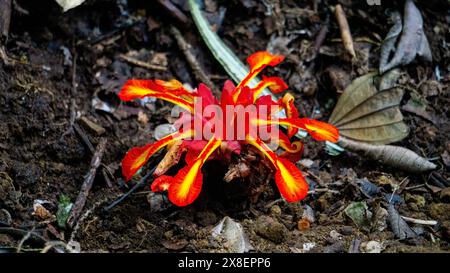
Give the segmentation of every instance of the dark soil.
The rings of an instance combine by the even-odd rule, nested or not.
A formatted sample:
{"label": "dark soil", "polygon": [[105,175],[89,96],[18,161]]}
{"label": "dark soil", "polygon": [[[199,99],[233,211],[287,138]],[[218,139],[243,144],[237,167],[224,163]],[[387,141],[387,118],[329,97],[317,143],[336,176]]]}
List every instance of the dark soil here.
{"label": "dark soil", "polygon": [[[217,162],[210,162],[204,168],[205,182],[202,193],[192,206],[181,208],[171,206],[163,195],[150,194],[149,182],[107,212],[103,210],[141,178],[138,174],[129,184],[124,184],[119,163],[129,148],[153,141],[154,127],[169,121],[171,105],[159,101],[142,106],[135,103],[121,104],[116,94],[128,78],[144,78],[177,79],[194,87],[199,83],[169,30],[171,24],[176,25],[191,44],[198,60],[217,86],[221,86],[228,77],[203,43],[182,0],[172,0],[189,19],[189,24],[182,23],[155,1],[129,1],[122,14],[117,1],[94,0],[63,14],[54,1],[17,1],[28,15],[13,7],[9,37],[5,47],[8,56],[22,61],[12,65],[0,62],[0,229],[0,251],[15,251],[24,235],[4,230],[10,227],[42,235],[45,240],[27,240],[21,247],[21,251],[40,251],[47,241],[57,240],[67,243],[72,235],[83,251],[96,252],[224,252],[225,247],[211,238],[211,229],[226,215],[242,224],[255,252],[301,252],[309,242],[315,245],[310,252],[347,252],[351,244],[360,243],[359,251],[365,251],[366,242],[378,241],[386,252],[433,252],[450,250],[450,203],[449,184],[450,150],[449,101],[450,65],[448,1],[429,1],[416,3],[423,15],[425,31],[432,48],[434,64],[415,62],[406,67],[405,85],[409,87],[402,104],[406,103],[414,89],[428,104],[426,111],[433,117],[432,121],[408,112],[403,112],[411,131],[408,137],[397,145],[406,147],[434,162],[438,167],[435,171],[421,174],[406,173],[352,153],[344,153],[334,158],[327,154],[322,143],[306,140],[304,158],[314,161],[310,169],[299,165],[312,184],[328,187],[333,191],[312,193],[300,203],[288,204],[281,199],[273,181],[264,186],[267,169],[244,179],[225,183],[222,179],[227,169]],[[321,54],[311,57],[311,51],[322,26],[328,24],[328,32],[323,45],[332,48],[342,48],[338,25],[330,9],[337,1],[264,1],[244,0],[222,1],[209,0],[207,7],[209,19],[216,25],[219,34],[242,61],[254,51],[280,46],[272,41],[279,35],[277,27],[283,16],[286,23],[280,30],[294,39],[287,47],[292,50],[280,68],[267,72],[284,78],[297,98],[297,105],[302,115],[324,120],[329,116],[339,95],[327,72],[330,67],[340,67],[351,80],[378,66],[379,47],[371,43],[368,58],[362,63],[352,63],[340,57]],[[55,218],[42,219],[34,213],[33,204],[38,200],[44,201],[44,206],[52,215],[56,215],[60,196],[65,195],[75,202],[89,167],[92,153],[72,127],[73,117],[95,147],[100,137],[107,137],[108,143],[98,172],[77,229],[59,226]],[[387,208],[387,199],[398,198],[397,209],[401,215],[424,220],[437,220],[436,226],[416,225],[423,230],[418,237],[399,241],[383,217],[373,220],[369,228],[359,228],[342,212],[351,202],[366,201],[371,212],[376,216]],[[380,42],[389,30],[385,10],[403,10],[403,1],[383,2],[381,6],[369,6],[363,1],[341,1],[348,17],[353,38],[365,38]],[[159,72],[138,67],[123,61],[119,56],[133,50],[166,57],[168,70]],[[380,187],[382,192],[371,197],[364,195],[356,182],[363,178]],[[308,227],[298,229],[306,204],[315,212],[315,221]],[[269,16],[264,2],[281,4],[281,16]],[[93,107],[94,98],[108,103],[115,111],[111,114]],[[96,132],[80,121],[82,116],[104,128],[105,132]],[[141,173],[146,174],[150,167],[158,163],[155,158]],[[440,79],[436,78],[436,66],[440,71]],[[70,52],[71,60],[64,56],[64,52]],[[222,23],[219,14],[225,9]],[[382,228],[375,223],[380,219]]]}

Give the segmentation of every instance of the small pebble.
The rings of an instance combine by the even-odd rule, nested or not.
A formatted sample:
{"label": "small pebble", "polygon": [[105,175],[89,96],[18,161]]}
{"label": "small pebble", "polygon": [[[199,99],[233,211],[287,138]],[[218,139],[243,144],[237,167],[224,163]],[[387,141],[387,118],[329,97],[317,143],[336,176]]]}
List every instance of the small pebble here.
{"label": "small pebble", "polygon": [[381,244],[382,243],[380,243],[376,241],[370,241],[363,245],[364,249],[365,247],[365,252],[368,253],[381,253],[381,252],[383,248]]}
{"label": "small pebble", "polygon": [[271,241],[275,243],[282,243],[286,238],[288,231],[286,227],[275,219],[271,217],[262,215],[258,218],[256,222],[255,231],[258,235]]}
{"label": "small pebble", "polygon": [[281,208],[277,205],[275,205],[270,208],[270,212],[272,215],[277,216],[281,215]]}
{"label": "small pebble", "polygon": [[353,227],[349,226],[343,226],[339,231],[342,235],[346,236],[354,234],[353,233]]}
{"label": "small pebble", "polygon": [[444,189],[440,192],[440,198],[443,202],[450,203],[450,187],[448,187]]}

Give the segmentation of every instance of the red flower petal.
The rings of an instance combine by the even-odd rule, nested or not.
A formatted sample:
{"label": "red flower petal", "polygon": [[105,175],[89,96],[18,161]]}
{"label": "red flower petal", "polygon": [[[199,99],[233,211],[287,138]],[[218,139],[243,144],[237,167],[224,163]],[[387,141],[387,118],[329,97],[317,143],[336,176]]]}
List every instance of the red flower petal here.
{"label": "red flower petal", "polygon": [[253,93],[253,101],[255,101],[259,96],[263,89],[268,87],[273,93],[279,93],[287,89],[289,87],[288,86],[281,78],[277,77],[267,77],[263,76],[262,82],[261,80],[256,87],[252,89]]}
{"label": "red flower petal", "polygon": [[217,139],[211,138],[197,158],[193,163],[181,169],[174,178],[174,179],[169,188],[169,200],[173,203],[178,206],[185,206],[190,204],[195,201],[199,194],[201,190],[203,176],[202,178],[201,168],[205,162],[210,156],[220,145],[222,141]]}
{"label": "red flower petal", "polygon": [[314,139],[320,141],[324,141],[337,142],[339,137],[339,132],[337,128],[330,124],[323,122],[311,119],[305,118],[284,118],[286,119],[281,119],[276,122],[282,125],[291,126],[306,130]]}
{"label": "red flower petal", "polygon": [[338,129],[334,126],[328,123],[323,122],[311,119],[303,118],[302,117],[300,122],[304,124],[304,129],[315,139],[319,141],[327,141],[334,142],[334,143],[338,141],[339,135]]}
{"label": "red flower petal", "polygon": [[293,163],[286,159],[282,158],[278,158],[276,162],[277,170],[275,176],[275,181],[278,188],[282,196],[289,202],[295,202],[303,199],[307,196],[308,190],[308,185],[306,181],[300,171]]}
{"label": "red flower petal", "polygon": [[[294,98],[290,93],[286,93],[283,97],[281,101],[281,102],[285,109],[287,118],[298,118],[299,114],[297,109],[295,105],[294,104]],[[290,139],[293,136],[298,132],[298,128],[296,128],[292,126],[288,126],[287,129],[288,135]]]}
{"label": "red flower petal", "polygon": [[129,181],[132,177],[148,160],[154,153],[167,144],[161,143],[156,142],[155,144],[148,144],[142,147],[135,147],[130,149],[127,153],[122,161],[122,173],[125,179],[125,181]]}
{"label": "red flower petal", "polygon": [[249,138],[248,142],[262,152],[273,164],[276,170],[275,179],[278,188],[282,196],[289,202],[293,202],[298,201],[306,197],[308,189],[308,185],[303,177],[301,173],[293,163],[286,159],[278,157],[266,144],[259,139],[253,139]]}
{"label": "red flower petal", "polygon": [[277,65],[283,61],[285,57],[280,55],[273,55],[266,51],[260,51],[254,53],[246,59],[251,68],[251,70],[259,70],[265,67],[266,66],[275,66]]}
{"label": "red flower petal", "polygon": [[173,181],[174,178],[170,176],[166,175],[162,175],[156,178],[155,179],[151,186],[151,190],[154,192],[166,191],[168,190],[170,185]]}
{"label": "red flower petal", "polygon": [[178,132],[168,135],[157,142],[140,147],[135,147],[130,149],[125,156],[122,161],[122,173],[125,178],[125,181],[129,181],[136,172],[147,162],[150,157],[162,148],[166,146],[175,140],[182,139],[192,134],[190,131],[189,132],[179,133]]}
{"label": "red flower petal", "polygon": [[198,161],[192,165],[184,167],[177,173],[169,187],[169,200],[174,204],[178,206],[186,206],[194,202],[200,193],[201,192],[202,184],[203,177],[200,169],[201,167],[201,161]]}
{"label": "red flower petal", "polygon": [[262,71],[265,67],[270,66],[277,66],[280,62],[284,60],[284,56],[278,55],[273,55],[266,51],[261,51],[253,54],[247,58],[247,62],[249,63],[250,67],[250,71],[238,85],[235,93],[234,91],[233,98],[235,102],[239,96],[242,87],[245,86]]}
{"label": "red flower petal", "polygon": [[[140,99],[146,97],[153,97],[162,99],[170,102],[180,106],[192,112],[193,110],[193,102],[194,94],[190,93],[183,89],[176,89],[174,90],[166,88],[164,85],[158,84],[151,80],[128,80],[118,95],[121,100],[125,101],[129,101],[135,99]],[[167,85],[172,88],[172,84]]]}

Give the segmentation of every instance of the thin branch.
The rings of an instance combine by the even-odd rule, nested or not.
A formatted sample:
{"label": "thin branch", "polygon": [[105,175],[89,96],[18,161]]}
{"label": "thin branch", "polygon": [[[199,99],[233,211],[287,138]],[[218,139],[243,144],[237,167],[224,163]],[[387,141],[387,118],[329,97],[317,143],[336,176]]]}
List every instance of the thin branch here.
{"label": "thin branch", "polygon": [[354,48],[352,36],[350,30],[347,19],[341,5],[337,4],[335,7],[335,14],[340,30],[342,40],[345,48],[354,59],[356,55]]}
{"label": "thin branch", "polygon": [[165,66],[160,65],[156,65],[141,61],[137,59],[131,57],[124,54],[120,54],[119,57],[120,58],[125,61],[131,64],[145,68],[150,70],[163,71],[161,72],[167,71],[167,67]]}
{"label": "thin branch", "polygon": [[204,71],[196,58],[192,52],[191,49],[192,46],[186,41],[180,32],[175,26],[171,26],[171,31],[176,40],[178,45],[185,56],[187,61],[191,67],[195,76],[198,81],[205,83],[208,87],[212,89],[213,94],[218,98],[220,97],[218,90],[210,79]]}
{"label": "thin branch", "polygon": [[80,215],[86,203],[87,196],[88,196],[93,184],[97,169],[100,165],[106,146],[107,142],[107,138],[101,138],[94,154],[91,161],[89,170],[82,185],[80,192],[76,201],[74,204],[67,222],[70,227],[73,227]]}
{"label": "thin branch", "polygon": [[406,222],[410,222],[415,224],[428,225],[433,225],[433,226],[437,224],[437,221],[433,220],[425,220],[412,218],[404,216],[401,216]]}
{"label": "thin branch", "polygon": [[110,210],[116,206],[124,200],[130,195],[142,186],[144,185],[147,180],[153,173],[157,166],[157,165],[154,167],[143,177],[127,192],[122,195],[108,206],[104,208],[105,213],[106,212]]}

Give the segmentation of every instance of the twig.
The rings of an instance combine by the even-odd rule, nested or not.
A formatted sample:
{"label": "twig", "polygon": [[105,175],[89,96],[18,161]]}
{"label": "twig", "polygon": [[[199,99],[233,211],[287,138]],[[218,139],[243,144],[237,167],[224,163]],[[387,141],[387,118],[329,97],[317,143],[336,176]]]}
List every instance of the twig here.
{"label": "twig", "polygon": [[335,7],[335,15],[340,28],[341,37],[345,48],[350,54],[354,59],[356,55],[356,54],[354,49],[352,37],[348,23],[347,19],[341,5],[338,3]]}
{"label": "twig", "polygon": [[[75,132],[81,139],[92,155],[95,153],[95,149],[84,130],[76,123],[72,126]],[[109,188],[113,187],[113,185],[107,173],[111,173],[105,164],[101,164],[101,173]]]}
{"label": "twig", "polygon": [[62,134],[61,139],[65,136],[72,133],[74,130],[74,126],[76,118],[76,103],[75,98],[77,91],[76,75],[77,61],[77,57],[76,50],[73,57],[72,76],[72,86],[71,90],[70,111],[70,115],[69,126],[67,130]]}
{"label": "twig", "polygon": [[339,194],[339,191],[326,188],[318,188],[310,191],[308,191],[308,194],[313,194],[323,192],[329,192],[335,194]]}
{"label": "twig", "polygon": [[9,33],[10,24],[11,16],[11,0],[0,0],[0,45],[2,45],[6,43]]}
{"label": "twig", "polygon": [[179,9],[169,0],[158,0],[158,1],[170,15],[179,21],[179,23],[183,24],[184,25],[188,25],[191,23],[190,22],[187,16]]}
{"label": "twig", "polygon": [[308,175],[313,177],[320,186],[325,188],[327,187],[325,183],[319,178],[321,177],[316,176],[316,175],[309,171],[306,171],[306,172]]}
{"label": "twig", "polygon": [[176,40],[178,45],[185,56],[187,61],[192,69],[194,74],[198,81],[205,83],[209,88],[211,88],[213,93],[217,98],[220,97],[218,90],[203,70],[197,59],[191,51],[191,46],[184,38],[180,32],[175,26],[171,26],[171,31]]}
{"label": "twig", "polygon": [[74,123],[73,128],[75,132],[81,139],[92,155],[95,151],[95,149],[88,137],[84,131],[78,124]]}
{"label": "twig", "polygon": [[163,71],[167,71],[167,67],[165,66],[150,64],[128,56],[124,54],[120,54],[119,57],[123,60],[134,65],[142,67],[150,70]]}
{"label": "twig", "polygon": [[12,236],[26,236],[27,234],[31,234],[29,235],[29,239],[39,243],[45,244],[47,241],[44,237],[32,231],[28,231],[11,227],[0,227],[0,234],[8,234]]}
{"label": "twig", "polygon": [[29,11],[20,6],[17,2],[17,0],[13,0],[13,5],[15,10],[20,13],[24,15],[29,15]]}
{"label": "twig", "polygon": [[136,25],[136,24],[142,22],[139,20],[131,20],[133,21],[126,22],[118,26],[114,29],[111,31],[94,38],[90,38],[86,41],[84,41],[78,44],[86,45],[90,45],[92,46],[100,43],[107,39],[108,39],[114,36],[120,32],[122,32]]}
{"label": "twig", "polygon": [[361,244],[361,240],[358,238],[356,238],[351,241],[350,246],[348,252],[349,253],[359,253],[359,249]]}
{"label": "twig", "polygon": [[27,232],[20,241],[16,250],[16,253],[20,253],[23,245],[25,242],[26,241],[31,237],[31,233],[34,231],[34,227],[33,229]]}
{"label": "twig", "polygon": [[411,187],[405,187],[405,190],[408,191],[419,188],[425,187],[427,185],[423,184],[419,184],[421,185],[409,186]]}
{"label": "twig", "polygon": [[410,222],[415,224],[428,225],[433,225],[433,226],[437,224],[437,221],[433,220],[425,220],[412,218],[404,216],[401,216],[406,222]]}
{"label": "twig", "polygon": [[70,227],[73,227],[80,215],[85,205],[87,197],[92,187],[95,176],[97,169],[100,165],[106,146],[107,140],[106,138],[101,138],[97,147],[96,151],[93,156],[90,164],[90,168],[86,176],[81,188],[80,192],[68,218],[67,222]]}
{"label": "twig", "polygon": [[8,56],[4,47],[0,42],[0,61],[3,61],[5,65],[10,66],[12,66],[16,64],[17,62],[18,61]]}
{"label": "twig", "polygon": [[315,40],[314,45],[314,50],[317,52],[319,52],[320,48],[324,42],[326,38],[326,36],[328,32],[328,23],[326,22],[321,28]]}
{"label": "twig", "polygon": [[75,238],[77,235],[81,225],[85,220],[88,217],[100,206],[111,199],[111,196],[107,196],[107,197],[100,200],[96,202],[88,209],[82,214],[74,227],[68,241],[67,245],[69,245],[75,242]]}
{"label": "twig", "polygon": [[104,208],[104,211],[107,212],[113,208],[120,203],[130,195],[142,186],[144,185],[147,180],[153,173],[157,166],[156,164],[144,177],[143,177],[127,192],[122,195],[108,206]]}

